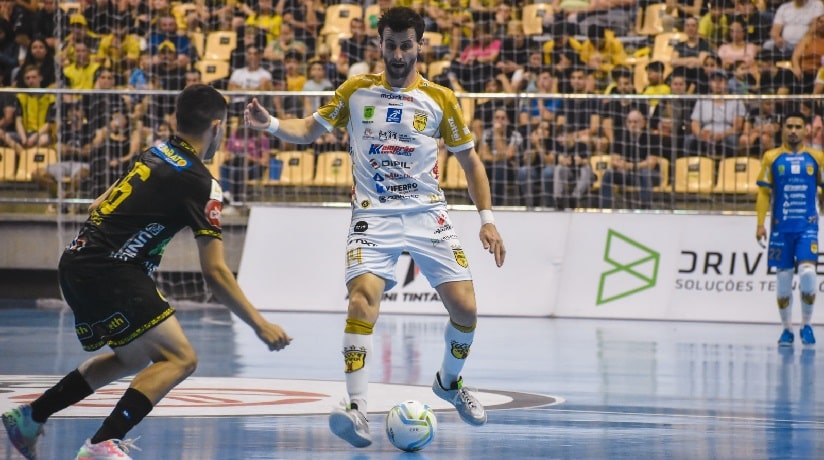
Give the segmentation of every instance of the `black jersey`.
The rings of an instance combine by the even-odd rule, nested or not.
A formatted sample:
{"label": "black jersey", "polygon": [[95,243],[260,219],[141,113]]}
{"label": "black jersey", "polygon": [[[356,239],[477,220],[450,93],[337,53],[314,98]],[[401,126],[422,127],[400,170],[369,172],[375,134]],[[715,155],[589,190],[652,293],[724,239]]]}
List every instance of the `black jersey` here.
{"label": "black jersey", "polygon": [[222,207],[222,193],[219,183],[211,175],[190,145],[174,135],[169,142],[157,144],[141,153],[135,161],[131,170],[119,179],[110,193],[99,207],[91,213],[76,237],[66,250],[74,253],[76,262],[107,264],[113,262],[138,264],[150,274],[159,264],[166,245],[179,230],[189,226],[196,237],[222,238],[220,219]]}

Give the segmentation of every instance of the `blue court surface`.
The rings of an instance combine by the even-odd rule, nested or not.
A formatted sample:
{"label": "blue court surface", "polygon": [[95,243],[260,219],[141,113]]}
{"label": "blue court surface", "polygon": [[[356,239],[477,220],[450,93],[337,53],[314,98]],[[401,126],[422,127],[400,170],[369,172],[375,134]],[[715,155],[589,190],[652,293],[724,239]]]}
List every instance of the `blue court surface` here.
{"label": "blue court surface", "polygon": [[[824,459],[824,353],[808,347],[777,348],[779,325],[482,317],[464,374],[468,386],[476,387],[489,412],[486,426],[467,426],[429,390],[443,352],[443,328],[447,317],[383,315],[376,326],[369,418],[375,443],[359,450],[334,437],[328,430],[327,411],[345,396],[340,349],[344,314],[266,313],[266,317],[281,324],[295,340],[285,351],[270,354],[245,325],[237,324],[225,309],[191,308],[177,314],[201,358],[195,375],[175,389],[130,435],[142,451],[132,450],[134,459],[450,459]],[[74,337],[72,315],[68,309],[0,308],[0,411],[33,398],[87,357]],[[72,459],[82,442],[93,434],[129,382],[122,381],[106,387],[79,405],[50,418],[39,446],[42,459]],[[384,412],[395,402],[414,398],[437,407],[439,426],[434,442],[420,453],[403,453],[391,446],[384,433]],[[2,435],[0,459],[22,459]]]}

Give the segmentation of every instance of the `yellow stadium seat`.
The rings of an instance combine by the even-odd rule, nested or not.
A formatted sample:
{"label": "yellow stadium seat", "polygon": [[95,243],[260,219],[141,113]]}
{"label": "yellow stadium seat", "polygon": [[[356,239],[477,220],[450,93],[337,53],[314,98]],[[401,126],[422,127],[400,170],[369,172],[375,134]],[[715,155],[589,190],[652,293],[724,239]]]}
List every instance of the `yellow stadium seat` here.
{"label": "yellow stadium seat", "polygon": [[551,5],[544,3],[532,3],[524,6],[522,12],[522,19],[524,34],[528,36],[543,34],[543,23],[545,17],[553,15],[553,9]]}
{"label": "yellow stadium seat", "polygon": [[669,160],[665,158],[659,157],[658,164],[660,175],[660,181],[659,185],[653,188],[653,192],[667,192],[671,190],[670,173],[670,169],[671,165]]}
{"label": "yellow stadium seat", "polygon": [[194,67],[201,73],[202,81],[204,84],[208,84],[214,81],[230,77],[230,65],[229,61],[217,60],[201,60],[195,63]]}
{"label": "yellow stadium seat", "polygon": [[192,45],[196,52],[197,56],[199,59],[203,58],[205,43],[205,36],[203,32],[189,31],[188,36]]}
{"label": "yellow stadium seat", "polygon": [[352,18],[363,18],[363,7],[359,5],[349,4],[337,4],[326,7],[324,23],[320,33],[324,35],[335,32],[342,33],[351,33],[350,23]]}
{"label": "yellow stadium seat", "polygon": [[651,60],[655,61],[656,60],[664,62],[666,64],[671,64],[674,48],[672,44],[686,40],[686,34],[682,33],[673,33],[665,32],[655,35]]}
{"label": "yellow stadium seat", "polygon": [[14,150],[10,148],[0,148],[0,181],[10,181],[15,179],[15,172],[16,154]]}
{"label": "yellow stadium seat", "polygon": [[423,43],[421,51],[421,55],[425,56],[431,54],[433,51],[433,47],[437,47],[442,45],[443,41],[443,36],[441,33],[428,31],[423,33],[422,41]]}
{"label": "yellow stadium seat", "polygon": [[731,157],[720,160],[718,167],[718,178],[713,192],[719,193],[732,194],[756,194],[759,187],[755,184],[760,170],[760,162],[758,159],[749,157]]}
{"label": "yellow stadium seat", "polygon": [[351,33],[345,33],[334,32],[323,35],[323,42],[329,47],[330,51],[330,58],[331,62],[336,62],[340,54],[341,49],[341,45],[340,41],[351,37]]}
{"label": "yellow stadium seat", "polygon": [[427,78],[431,80],[440,75],[451,65],[451,61],[447,60],[437,60],[429,63],[427,67]]}
{"label": "yellow stadium seat", "polygon": [[637,33],[640,35],[646,35],[651,36],[656,35],[665,31],[665,26],[663,18],[665,13],[666,5],[665,3],[660,3],[656,4],[651,4],[644,8],[644,11],[640,14],[638,16],[640,24]]}
{"label": "yellow stadium seat", "polygon": [[217,31],[207,33],[204,52],[203,59],[214,60],[220,60],[229,61],[231,57],[231,53],[237,47],[237,37],[235,32],[231,31]]}
{"label": "yellow stadium seat", "polygon": [[315,160],[315,155],[313,151],[283,151],[276,154],[275,158],[282,162],[280,178],[276,180],[268,179],[268,175],[264,183],[276,185],[305,186],[312,185],[314,176]]}
{"label": "yellow stadium seat", "polygon": [[23,151],[15,178],[16,181],[30,181],[33,172],[36,170],[57,162],[57,154],[54,149],[45,147],[33,147]]}
{"label": "yellow stadium seat", "polygon": [[348,151],[335,151],[318,154],[317,161],[316,171],[314,176],[313,185],[330,187],[351,186],[353,183],[351,157]]}
{"label": "yellow stadium seat", "polygon": [[715,183],[715,163],[711,158],[698,156],[676,158],[675,165],[674,191],[677,193],[689,193],[708,194],[712,193]]}
{"label": "yellow stadium seat", "polygon": [[466,189],[468,185],[465,172],[454,155],[450,155],[446,161],[445,170],[443,173],[443,180],[440,186],[443,190],[452,189]]}
{"label": "yellow stadium seat", "polygon": [[68,16],[81,13],[81,2],[75,2],[73,1],[69,2],[65,2],[61,1],[57,3],[59,6],[65,13]]}
{"label": "yellow stadium seat", "polygon": [[594,190],[600,189],[602,179],[606,170],[611,166],[611,155],[607,154],[603,154],[601,155],[594,155],[590,157],[590,163],[595,179],[592,188]]}
{"label": "yellow stadium seat", "polygon": [[[378,36],[378,31],[376,25],[377,21],[380,17],[381,13],[381,9],[379,3],[374,3],[364,9],[364,15],[363,17],[367,34],[371,36]],[[377,19],[374,21],[375,25],[373,28],[373,17]]]}

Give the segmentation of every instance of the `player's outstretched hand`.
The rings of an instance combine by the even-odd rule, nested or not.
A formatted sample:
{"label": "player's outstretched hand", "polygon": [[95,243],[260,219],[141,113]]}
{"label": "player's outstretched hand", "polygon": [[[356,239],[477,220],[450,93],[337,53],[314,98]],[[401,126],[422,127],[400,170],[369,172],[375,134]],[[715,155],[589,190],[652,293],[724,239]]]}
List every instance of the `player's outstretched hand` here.
{"label": "player's outstretched hand", "polygon": [[266,343],[270,351],[278,351],[284,348],[291,343],[292,338],[288,336],[280,326],[274,323],[264,322],[260,328],[256,332],[257,336],[265,343]]}
{"label": "player's outstretched hand", "polygon": [[251,128],[261,130],[267,128],[270,122],[270,115],[266,109],[260,104],[256,97],[247,105],[244,113],[244,117],[246,125]]}
{"label": "player's outstretched hand", "polygon": [[480,238],[484,248],[494,255],[495,261],[497,266],[500,267],[503,265],[505,259],[506,251],[502,238],[493,223],[488,223],[481,226],[480,233]]}

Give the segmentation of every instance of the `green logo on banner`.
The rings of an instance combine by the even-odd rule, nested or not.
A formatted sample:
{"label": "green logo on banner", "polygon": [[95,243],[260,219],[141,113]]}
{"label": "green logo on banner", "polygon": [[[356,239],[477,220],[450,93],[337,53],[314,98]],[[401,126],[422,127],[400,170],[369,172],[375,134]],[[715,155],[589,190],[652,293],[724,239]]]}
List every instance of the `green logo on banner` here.
{"label": "green logo on banner", "polygon": [[656,284],[660,259],[659,253],[622,234],[610,229],[608,233],[604,256],[604,261],[614,268],[604,272],[600,276],[596,305],[600,305],[629,296],[638,292],[654,287]]}
{"label": "green logo on banner", "polygon": [[373,118],[375,111],[375,106],[365,106],[363,112],[363,118],[366,120],[370,120]]}

